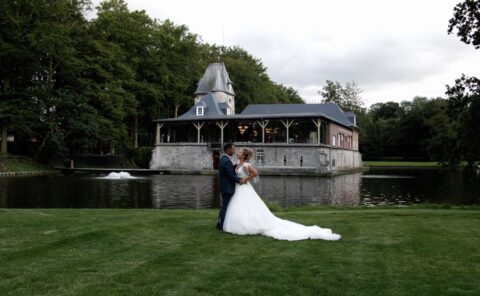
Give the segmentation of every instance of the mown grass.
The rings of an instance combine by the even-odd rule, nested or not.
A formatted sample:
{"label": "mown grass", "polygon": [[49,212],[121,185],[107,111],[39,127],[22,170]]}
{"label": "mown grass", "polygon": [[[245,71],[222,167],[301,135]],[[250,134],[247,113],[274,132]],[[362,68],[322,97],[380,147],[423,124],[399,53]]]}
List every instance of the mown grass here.
{"label": "mown grass", "polygon": [[48,166],[40,164],[29,158],[23,157],[0,157],[0,171],[11,172],[31,172],[46,171],[51,169]]}
{"label": "mown grass", "polygon": [[332,228],[344,237],[336,242],[313,240],[293,242],[275,240],[260,236],[236,236],[220,232],[214,228],[218,210],[170,210],[34,209],[28,210],[0,209],[0,295],[269,295],[478,295],[480,290],[480,211],[478,207],[466,208],[434,209],[423,206],[410,208],[349,208],[319,207],[291,208],[276,212],[278,216],[306,224],[314,224]]}
{"label": "mown grass", "polygon": [[363,161],[364,166],[373,167],[441,167],[440,163],[428,161],[423,162],[403,161]]}
{"label": "mown grass", "polygon": [[[441,167],[443,166],[439,163],[434,161],[363,161],[363,165],[369,167],[430,167],[434,168]],[[460,167],[464,167],[468,165],[469,164],[465,161],[461,161],[459,165]]]}

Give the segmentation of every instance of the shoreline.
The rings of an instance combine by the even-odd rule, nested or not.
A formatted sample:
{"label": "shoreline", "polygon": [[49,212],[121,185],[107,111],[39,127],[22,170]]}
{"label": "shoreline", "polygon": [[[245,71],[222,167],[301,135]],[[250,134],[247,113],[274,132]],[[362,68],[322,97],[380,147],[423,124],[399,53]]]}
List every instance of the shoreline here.
{"label": "shoreline", "polygon": [[[65,175],[70,175],[78,173],[102,174],[106,174],[110,172],[127,172],[132,174],[145,175],[218,175],[218,170],[195,170],[173,169],[166,168],[164,169],[149,169],[127,168],[78,168],[54,167],[54,169]],[[278,167],[257,167],[260,174],[266,176],[308,176],[327,177],[368,171],[368,167],[363,167],[348,169],[343,169],[331,172],[319,172],[305,168]]]}
{"label": "shoreline", "polygon": [[[367,167],[392,168],[420,168],[451,169],[447,166],[446,168],[437,162],[433,161],[372,161],[364,160],[363,165]],[[466,162],[462,162],[458,164],[457,168],[463,168],[467,166]]]}
{"label": "shoreline", "polygon": [[32,175],[36,175],[51,174],[55,174],[58,172],[54,170],[39,170],[37,171],[12,171],[0,172],[0,176],[13,176]]}
{"label": "shoreline", "polygon": [[[435,210],[480,211],[480,204],[458,205],[454,205],[441,203],[437,204],[433,203],[423,203],[404,205],[321,205],[308,205],[283,207],[277,203],[267,200],[266,203],[269,209],[273,212],[313,212],[317,211],[321,212],[342,211],[379,211],[384,210],[388,211],[399,210],[403,210],[407,211],[412,210]],[[115,211],[165,211],[167,212],[172,211],[199,212],[218,211],[220,208],[202,208],[198,209],[180,208],[10,208],[0,207],[0,211],[29,211],[33,210],[46,211],[69,211],[73,210],[80,211]]]}

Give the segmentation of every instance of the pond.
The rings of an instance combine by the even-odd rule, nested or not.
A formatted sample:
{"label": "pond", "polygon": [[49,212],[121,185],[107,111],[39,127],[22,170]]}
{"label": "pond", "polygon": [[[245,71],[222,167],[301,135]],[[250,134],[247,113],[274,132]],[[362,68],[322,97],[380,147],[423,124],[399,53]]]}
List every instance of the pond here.
{"label": "pond", "polygon": [[[49,175],[0,177],[0,208],[187,208],[191,209],[214,208],[219,207],[218,176],[185,175],[154,175],[129,179],[107,179],[103,177],[82,175],[74,176],[65,176],[53,174]],[[278,203],[283,206],[294,206],[315,204],[326,205],[405,205],[424,202],[462,205],[480,204],[480,179],[475,172],[463,170],[455,171],[436,169],[381,169],[373,168],[366,172],[329,177],[303,177],[261,176],[259,183],[255,185],[258,193],[264,198]]]}

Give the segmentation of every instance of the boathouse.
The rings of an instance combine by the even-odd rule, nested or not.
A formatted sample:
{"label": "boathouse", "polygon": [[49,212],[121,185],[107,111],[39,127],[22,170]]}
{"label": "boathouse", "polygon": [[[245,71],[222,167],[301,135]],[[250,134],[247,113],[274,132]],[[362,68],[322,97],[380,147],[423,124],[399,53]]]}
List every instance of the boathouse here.
{"label": "boathouse", "polygon": [[222,152],[223,142],[233,142],[238,147],[251,147],[255,153],[251,161],[261,171],[273,173],[299,174],[308,173],[329,173],[360,169],[362,165],[361,155],[358,150],[359,130],[356,124],[356,115],[350,112],[344,112],[336,103],[320,104],[250,104],[238,115],[235,109],[235,95],[233,84],[223,63],[211,63],[198,83],[192,107],[185,113],[177,118],[158,119],[154,120],[156,127],[155,147],[152,154],[151,169],[189,170],[202,171],[214,170],[218,168],[218,159]]}

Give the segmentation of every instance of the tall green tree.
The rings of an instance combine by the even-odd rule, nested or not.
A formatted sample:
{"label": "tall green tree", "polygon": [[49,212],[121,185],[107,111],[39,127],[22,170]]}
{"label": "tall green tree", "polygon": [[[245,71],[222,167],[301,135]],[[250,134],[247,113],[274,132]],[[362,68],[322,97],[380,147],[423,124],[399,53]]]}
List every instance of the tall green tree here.
{"label": "tall green tree", "polygon": [[364,106],[364,102],[361,96],[362,90],[358,87],[354,81],[345,83],[345,86],[336,81],[327,80],[322,88],[317,93],[323,97],[322,103],[335,103],[339,105],[344,111],[349,111],[357,113],[362,112]]}
{"label": "tall green tree", "polygon": [[[480,159],[480,141],[478,137],[480,130],[479,125],[480,115],[480,79],[462,74],[462,77],[455,81],[455,85],[451,86],[447,85],[447,89],[446,93],[449,97],[448,111],[451,121],[455,122],[454,126],[457,138],[457,147],[451,149],[449,158],[457,161],[461,159],[466,159],[471,166],[475,161]],[[455,6],[453,17],[449,20],[448,33],[451,34],[455,31],[460,40],[467,44],[472,44],[476,49],[480,49],[480,1],[474,0],[465,0]]]}
{"label": "tall green tree", "polygon": [[83,16],[84,11],[89,8],[90,2],[78,0],[74,1],[57,0],[45,1],[22,0],[18,1],[1,1],[1,15],[0,53],[2,67],[1,76],[2,90],[0,94],[2,98],[0,102],[0,116],[3,128],[8,127],[17,136],[35,137],[41,140],[40,150],[49,150],[51,155],[63,154],[66,149],[61,125],[59,121],[58,107],[64,100],[63,93],[78,94],[78,82],[76,78],[81,63],[76,49],[75,36],[81,32],[86,25],[86,21]]}
{"label": "tall green tree", "polygon": [[449,21],[448,34],[452,34],[455,30],[458,37],[460,37],[461,41],[467,44],[472,44],[476,49],[480,48],[480,1],[476,0],[466,0],[457,4],[454,8],[454,12],[453,16]]}
{"label": "tall green tree", "polygon": [[452,121],[456,121],[456,132],[458,149],[452,149],[452,154],[456,153],[460,153],[460,157],[454,155],[449,157],[453,159],[463,159],[467,161],[469,165],[473,165],[474,162],[480,159],[480,139],[478,136],[480,132],[480,80],[474,77],[468,77],[463,74],[461,78],[456,80],[454,86],[447,86],[447,95],[449,96],[448,113]]}
{"label": "tall green tree", "polygon": [[[96,152],[114,153],[118,150],[124,150],[126,146],[131,146],[131,139],[128,132],[131,121],[127,122],[127,118],[133,118],[136,114],[137,102],[135,96],[128,87],[135,83],[136,73],[136,58],[126,50],[126,46],[134,44],[136,40],[134,35],[135,27],[131,32],[125,24],[131,24],[130,13],[124,1],[103,1],[97,8],[97,18],[91,21],[87,33],[84,37],[82,49],[86,65],[81,77],[85,95],[91,100],[92,104],[97,111],[97,120],[99,128],[99,137]],[[131,44],[129,38],[134,38]]]}

